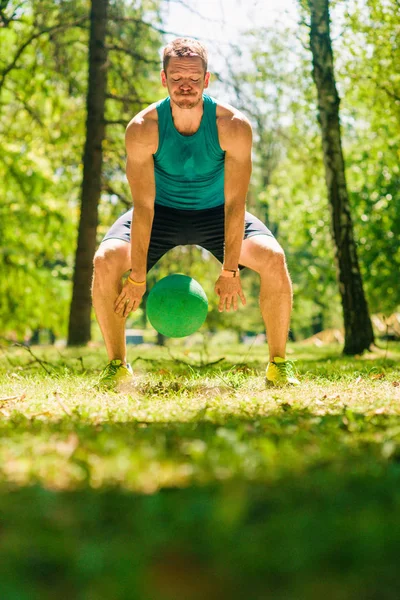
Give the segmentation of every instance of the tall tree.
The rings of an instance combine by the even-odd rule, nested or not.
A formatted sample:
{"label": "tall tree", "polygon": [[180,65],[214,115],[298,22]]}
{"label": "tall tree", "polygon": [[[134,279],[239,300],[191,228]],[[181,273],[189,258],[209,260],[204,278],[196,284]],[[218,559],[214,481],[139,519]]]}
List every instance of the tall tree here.
{"label": "tall tree", "polygon": [[329,0],[308,0],[311,19],[310,35],[313,69],[313,78],[317,89],[319,120],[322,136],[323,155],[325,170],[325,176],[332,219],[332,229],[338,273],[345,328],[344,354],[358,354],[369,348],[374,341],[374,337],[360,272],[346,183],[344,159],[342,149],[339,110],[340,101],[335,81],[333,55],[330,30]]}
{"label": "tall tree", "polygon": [[81,192],[81,211],[78,234],[73,282],[73,289],[68,332],[68,345],[75,345],[84,344],[90,340],[91,294],[92,265],[96,244],[96,234],[98,222],[98,206],[101,194],[102,148],[105,132],[104,112],[105,108],[107,81],[107,58],[106,39],[108,0],[92,0],[90,16],[89,65],[87,99],[86,137],[83,161],[83,178]]}

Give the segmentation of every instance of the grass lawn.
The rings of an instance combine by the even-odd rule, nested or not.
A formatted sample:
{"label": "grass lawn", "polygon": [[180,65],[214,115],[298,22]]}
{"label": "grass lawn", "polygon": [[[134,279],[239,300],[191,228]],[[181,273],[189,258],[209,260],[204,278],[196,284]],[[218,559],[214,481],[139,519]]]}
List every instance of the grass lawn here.
{"label": "grass lawn", "polygon": [[187,349],[174,343],[167,348],[132,346],[128,357],[136,373],[135,385],[123,393],[99,392],[93,386],[106,360],[104,349],[76,349],[32,348],[33,355],[25,348],[2,346],[0,360],[0,600],[218,600],[229,598],[288,600],[399,600],[400,592],[400,344],[390,343],[388,347],[354,358],[341,357],[339,346],[316,347],[294,343],[289,349],[303,382],[299,389],[264,389],[265,348],[238,346]]}

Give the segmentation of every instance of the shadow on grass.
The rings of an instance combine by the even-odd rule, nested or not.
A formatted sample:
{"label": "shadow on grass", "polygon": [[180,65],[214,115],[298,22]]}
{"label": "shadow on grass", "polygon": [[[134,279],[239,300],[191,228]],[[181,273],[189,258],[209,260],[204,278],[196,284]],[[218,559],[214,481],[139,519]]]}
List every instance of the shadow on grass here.
{"label": "shadow on grass", "polygon": [[400,547],[400,480],[398,468],[393,465],[382,475],[344,473],[340,476],[325,471],[299,477],[288,476],[275,485],[234,481],[219,485],[190,487],[186,489],[165,489],[151,495],[141,495],[118,489],[95,490],[87,488],[70,493],[49,491],[37,485],[0,494],[1,528],[0,595],[7,600],[51,600],[58,598],[101,600],[149,599],[156,600],[218,600],[229,598],[298,600],[397,600],[400,581],[398,562]]}
{"label": "shadow on grass", "polygon": [[7,420],[0,423],[1,455],[0,473],[6,481],[15,474],[15,480],[27,484],[48,482],[49,486],[68,489],[88,485],[94,487],[125,484],[127,488],[142,491],[154,491],[165,486],[184,486],[229,480],[237,477],[252,481],[274,482],[291,473],[303,474],[324,467],[338,473],[353,468],[360,473],[371,471],[382,473],[390,462],[395,463],[400,459],[400,416],[395,414],[364,414],[346,408],[335,414],[321,414],[282,403],[269,416],[237,416],[219,413],[217,409],[202,409],[189,420],[176,421],[153,418],[112,421],[100,416],[84,417],[77,410],[71,415],[55,420],[25,417],[22,413],[15,413]]}
{"label": "shadow on grass", "polygon": [[[3,482],[0,497],[0,597],[9,600],[72,598],[79,600],[195,600],[232,598],[288,600],[397,600],[400,581],[397,564],[400,550],[400,471],[398,446],[400,418],[392,415],[367,416],[346,410],[342,414],[318,416],[305,410],[281,409],[280,413],[259,419],[229,418],[219,425],[200,418],[190,423],[106,422],[94,424],[75,417],[53,422],[26,419],[20,415],[1,425]],[[6,481],[8,461],[12,472],[20,477],[19,486]]]}

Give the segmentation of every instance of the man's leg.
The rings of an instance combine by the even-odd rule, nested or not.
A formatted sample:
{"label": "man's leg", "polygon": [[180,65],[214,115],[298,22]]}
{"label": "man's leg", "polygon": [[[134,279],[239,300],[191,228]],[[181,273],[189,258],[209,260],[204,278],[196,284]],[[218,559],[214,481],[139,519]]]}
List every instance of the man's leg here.
{"label": "man's leg", "polygon": [[267,333],[270,361],[277,357],[285,358],[286,346],[290,322],[290,317],[292,306],[292,287],[283,250],[274,237],[266,235],[255,235],[243,241],[239,263],[259,273],[260,277],[260,307]]}
{"label": "man's leg", "polygon": [[94,271],[92,291],[93,304],[98,322],[103,336],[110,361],[114,359],[120,359],[125,365],[126,359],[125,324],[126,320],[114,312],[114,303],[122,288],[122,277],[130,268],[130,243],[119,239],[109,239],[102,242],[94,257]]}

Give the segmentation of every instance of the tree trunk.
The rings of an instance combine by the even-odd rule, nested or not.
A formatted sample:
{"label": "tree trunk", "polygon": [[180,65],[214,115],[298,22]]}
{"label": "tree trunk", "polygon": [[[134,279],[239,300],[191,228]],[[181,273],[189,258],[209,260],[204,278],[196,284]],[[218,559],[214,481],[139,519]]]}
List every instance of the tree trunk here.
{"label": "tree trunk", "polygon": [[106,39],[107,13],[109,0],[92,0],[90,19],[89,66],[87,101],[86,137],[83,161],[83,178],[81,190],[81,210],[78,235],[73,282],[73,292],[70,310],[68,341],[69,346],[85,344],[91,339],[91,284],[93,268],[93,261],[96,245],[96,234],[98,222],[98,207],[101,191],[102,153],[102,144],[105,134],[105,107],[107,76],[107,52],[105,43]]}
{"label": "tree trunk", "polygon": [[341,143],[341,136],[339,114],[339,105],[340,101],[335,82],[333,64],[333,56],[330,33],[329,0],[308,0],[311,14],[311,25],[310,38],[313,61],[313,78],[317,88],[318,98],[319,122],[321,127],[325,175],[331,211],[334,246],[344,318],[345,337],[344,354],[357,354],[367,349],[375,341],[367,304],[364,293],[358,261],[345,177],[345,169]]}

